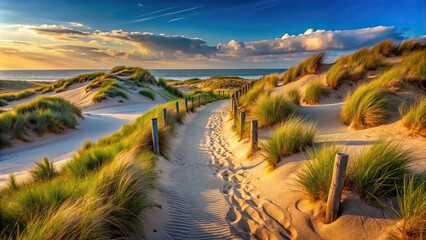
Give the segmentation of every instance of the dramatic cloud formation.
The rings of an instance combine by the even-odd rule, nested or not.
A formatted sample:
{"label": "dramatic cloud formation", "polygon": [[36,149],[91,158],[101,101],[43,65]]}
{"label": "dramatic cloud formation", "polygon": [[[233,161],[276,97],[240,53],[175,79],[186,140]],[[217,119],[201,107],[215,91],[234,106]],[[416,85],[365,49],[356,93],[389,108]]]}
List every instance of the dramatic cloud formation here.
{"label": "dramatic cloud formation", "polygon": [[275,39],[249,42],[236,42],[235,40],[231,40],[228,44],[219,44],[218,47],[220,53],[224,55],[233,56],[252,56],[273,55],[277,55],[289,53],[309,51],[340,50],[351,50],[366,46],[374,45],[376,43],[385,39],[391,39],[399,41],[403,39],[400,33],[397,33],[394,27],[389,27],[380,26],[372,28],[367,28],[355,30],[333,31],[317,30],[309,29],[303,34],[296,36],[291,36],[287,33],[280,38]]}
{"label": "dramatic cloud formation", "polygon": [[[55,25],[45,25],[47,24],[36,27],[38,26],[24,26],[23,29],[26,29],[31,30],[39,34],[44,34],[58,36],[58,37],[65,36],[78,35],[82,36],[90,34],[85,32],[75,30],[72,28],[67,27],[60,25],[61,26]],[[79,24],[77,23],[73,23],[77,25]],[[81,26],[85,26],[83,25],[81,24]]]}
{"label": "dramatic cloud formation", "polygon": [[[215,45],[209,45],[200,38],[192,38],[176,35],[156,34],[148,32],[128,32],[121,30],[104,31],[98,30],[89,32],[59,25],[42,25],[38,26],[24,25],[14,25],[12,26],[0,27],[1,32],[9,32],[18,39],[30,34],[31,42],[9,41],[0,41],[0,57],[4,63],[3,68],[16,68],[25,67],[22,62],[28,62],[37,67],[42,66],[44,61],[45,67],[108,67],[119,64],[142,65],[153,68],[174,66],[201,67],[236,67],[245,66],[274,67],[278,66],[286,67],[317,51],[328,51],[328,55],[332,60],[339,56],[339,52],[350,51],[361,47],[373,45],[385,39],[402,40],[401,33],[397,32],[395,28],[382,26],[352,30],[320,30],[308,29],[303,34],[293,35],[286,33],[280,38],[244,42],[233,40]],[[80,29],[88,29],[83,23],[70,23],[70,25]]]}

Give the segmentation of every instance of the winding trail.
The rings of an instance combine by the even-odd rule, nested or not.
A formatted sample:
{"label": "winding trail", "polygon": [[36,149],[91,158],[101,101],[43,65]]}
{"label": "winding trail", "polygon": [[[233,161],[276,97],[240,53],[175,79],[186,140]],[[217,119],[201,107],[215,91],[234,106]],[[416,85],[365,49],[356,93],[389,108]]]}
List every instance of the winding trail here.
{"label": "winding trail", "polygon": [[261,199],[251,184],[250,175],[241,167],[235,167],[232,163],[233,154],[230,150],[229,144],[223,133],[223,126],[229,107],[229,101],[219,101],[205,106],[186,123],[178,137],[180,141],[171,152],[169,159],[173,163],[169,173],[164,176],[164,185],[161,193],[163,198],[167,203],[167,221],[164,225],[164,234],[162,238],[173,239],[289,239],[291,234],[285,227],[288,223],[282,210],[270,201]]}

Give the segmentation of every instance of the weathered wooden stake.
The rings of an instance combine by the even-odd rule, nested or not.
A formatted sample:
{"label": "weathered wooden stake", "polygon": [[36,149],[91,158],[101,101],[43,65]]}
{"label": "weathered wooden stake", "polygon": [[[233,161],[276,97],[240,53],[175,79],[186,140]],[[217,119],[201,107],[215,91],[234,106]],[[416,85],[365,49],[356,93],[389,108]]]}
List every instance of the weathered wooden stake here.
{"label": "weathered wooden stake", "polygon": [[179,117],[179,103],[177,100],[175,105],[177,117]]}
{"label": "weathered wooden stake", "polygon": [[244,138],[243,137],[245,125],[245,112],[241,111],[240,114],[240,139]]}
{"label": "weathered wooden stake", "polygon": [[198,95],[198,106],[201,106],[201,95]]}
{"label": "weathered wooden stake", "polygon": [[213,101],[213,92],[210,92],[210,101]]}
{"label": "weathered wooden stake", "polygon": [[163,116],[164,124],[167,125],[167,109],[165,108],[163,108]]}
{"label": "weathered wooden stake", "polygon": [[159,141],[158,126],[157,122],[157,118],[153,118],[151,119],[152,123],[152,135],[153,147],[154,153],[158,155],[160,154]]}
{"label": "weathered wooden stake", "polygon": [[336,220],[339,211],[341,195],[342,195],[345,178],[345,176],[349,155],[342,153],[336,153],[333,174],[327,202],[326,214],[325,219],[325,223],[330,223]]}
{"label": "weathered wooden stake", "polygon": [[251,133],[250,137],[251,151],[254,152],[258,149],[258,120],[252,120],[251,123]]}
{"label": "weathered wooden stake", "polygon": [[207,94],[204,94],[204,104],[207,104]]}
{"label": "weathered wooden stake", "polygon": [[187,113],[189,112],[188,103],[188,99],[185,98],[185,109]]}
{"label": "weathered wooden stake", "polygon": [[195,108],[194,107],[194,98],[192,95],[191,100],[191,106],[193,112]]}
{"label": "weathered wooden stake", "polygon": [[234,97],[233,100],[233,107],[232,105],[233,109],[233,112],[234,124],[237,118],[237,105],[236,101],[237,101]]}

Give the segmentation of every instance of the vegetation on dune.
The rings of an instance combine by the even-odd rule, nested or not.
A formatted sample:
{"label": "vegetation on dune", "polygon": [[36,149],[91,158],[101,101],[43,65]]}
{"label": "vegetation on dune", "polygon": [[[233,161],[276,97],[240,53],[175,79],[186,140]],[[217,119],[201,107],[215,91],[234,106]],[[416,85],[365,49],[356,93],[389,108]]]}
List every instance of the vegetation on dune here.
{"label": "vegetation on dune", "polygon": [[344,80],[349,76],[349,74],[345,67],[340,64],[333,64],[328,71],[326,77],[326,82],[328,86],[334,89],[337,89],[338,87],[342,82]]}
{"label": "vegetation on dune", "polygon": [[398,49],[398,55],[402,55],[415,51],[420,50],[424,50],[426,47],[426,45],[423,43],[419,41],[410,40],[406,40],[399,44]]}
{"label": "vegetation on dune", "polygon": [[414,51],[404,56],[403,61],[400,66],[401,72],[405,79],[412,80],[418,83],[420,87],[425,88],[426,88],[426,50],[421,50],[423,51]]}
{"label": "vegetation on dune", "polygon": [[314,136],[316,132],[317,126],[313,123],[305,120],[300,117],[296,117],[292,116],[284,122],[279,125],[276,130],[272,133],[270,137],[262,146],[267,161],[271,167],[275,168],[278,163],[281,159],[281,157],[286,157],[291,155],[312,145]]}
{"label": "vegetation on dune", "polygon": [[424,179],[418,179],[413,176],[406,176],[403,181],[402,185],[398,192],[397,200],[401,215],[403,219],[402,230],[406,235],[407,239],[422,239],[426,237],[426,184]]}
{"label": "vegetation on dune", "polygon": [[177,87],[185,86],[190,87],[194,87],[200,89],[209,91],[220,90],[227,90],[236,89],[241,87],[246,84],[248,80],[238,77],[229,77],[219,76],[215,76],[207,79],[194,78],[181,81],[175,80],[167,80],[167,82],[170,86]]}
{"label": "vegetation on dune", "polygon": [[264,76],[261,81],[263,81],[266,87],[268,88],[272,88],[276,87],[279,79],[279,75],[277,74],[270,74],[265,76]]}
{"label": "vegetation on dune", "polygon": [[137,67],[115,66],[109,73],[120,77],[126,77],[126,81],[127,80],[134,82],[139,86],[143,86],[144,83],[148,83],[156,85],[157,83],[154,77],[150,72],[149,70],[138,67]]}
{"label": "vegetation on dune", "polygon": [[36,90],[50,85],[49,83],[45,82],[29,81],[9,80],[1,80],[0,83],[0,93],[4,93],[17,92],[25,90]]}
{"label": "vegetation on dune", "polygon": [[424,137],[426,137],[426,97],[422,97],[415,103],[406,110],[406,112],[403,117],[403,124],[406,128],[410,129],[413,133],[418,134]]}
{"label": "vegetation on dune", "polygon": [[381,42],[372,47],[371,52],[377,54],[379,54],[385,57],[391,57],[397,54],[397,46],[395,46],[393,41],[391,40],[385,40]]}
{"label": "vegetation on dune", "polygon": [[24,140],[28,129],[33,129],[37,134],[42,135],[47,132],[60,133],[70,128],[75,128],[77,124],[76,115],[82,117],[80,109],[69,102],[63,99],[56,97],[40,97],[28,103],[17,105],[13,110],[6,112],[0,114],[0,132],[4,134],[10,135],[14,138]]}
{"label": "vegetation on dune", "polygon": [[335,155],[342,150],[342,147],[336,144],[323,144],[307,152],[309,159],[302,167],[297,174],[297,180],[300,185],[308,195],[312,201],[322,200],[326,201],[327,199],[332,177],[334,165]]}
{"label": "vegetation on dune", "polygon": [[284,72],[283,72],[280,77],[282,82],[285,84],[287,84],[293,81],[297,78],[297,74],[296,67],[292,66]]}
{"label": "vegetation on dune", "polygon": [[300,105],[301,97],[300,93],[296,88],[292,88],[294,89],[289,90],[287,94],[287,98],[294,104],[296,105]]}
{"label": "vegetation on dune", "polygon": [[259,96],[263,94],[266,94],[270,92],[270,88],[267,88],[262,80],[261,80],[257,82],[256,82],[252,88],[245,94],[240,97],[239,99],[239,103],[243,106],[247,106],[256,101]]}
{"label": "vegetation on dune", "polygon": [[23,90],[23,91],[11,93],[6,93],[0,94],[0,100],[4,102],[12,102],[10,101],[20,100],[34,95],[37,93],[33,90]]}
{"label": "vegetation on dune", "polygon": [[291,67],[281,75],[281,80],[286,84],[292,82],[298,78],[298,77],[302,77],[309,74],[318,74],[321,66],[325,58],[325,54],[326,53],[322,52],[313,55],[299,63],[297,66]]}
{"label": "vegetation on dune", "polygon": [[402,150],[398,145],[398,144],[382,139],[379,140],[368,149],[362,152],[362,154],[351,164],[349,169],[348,180],[362,199],[369,201],[374,201],[386,197],[396,197],[398,186],[402,186],[403,182],[404,176],[409,173],[409,167],[413,164],[414,159],[410,152],[406,150]]}
{"label": "vegetation on dune", "polygon": [[[36,177],[31,181],[24,184],[17,184],[15,180],[12,187],[0,190],[0,216],[1,238],[36,239],[42,238],[55,239],[108,239],[141,238],[134,235],[141,226],[139,215],[141,211],[150,206],[148,199],[148,188],[152,187],[155,176],[154,166],[156,157],[152,152],[152,141],[150,125],[152,118],[157,118],[159,130],[161,155],[166,155],[170,144],[169,139],[176,125],[181,122],[186,113],[182,110],[178,116],[174,109],[175,101],[150,109],[133,123],[125,125],[121,130],[96,142],[87,141],[72,159],[53,177]],[[37,176],[51,176],[53,166],[43,161],[42,167],[37,166]],[[168,109],[168,121],[166,125],[162,117],[163,108]],[[183,107],[183,100],[179,100],[179,104]]]}
{"label": "vegetation on dune", "polygon": [[155,95],[153,91],[150,89],[148,88],[144,88],[140,90],[139,93],[140,94],[146,97],[152,99],[150,100],[155,100]]}
{"label": "vegetation on dune", "polygon": [[105,73],[103,72],[92,72],[94,73],[81,74],[75,77],[70,78],[65,80],[59,80],[53,83],[52,86],[52,90],[54,90],[56,92],[60,92],[64,91],[71,85],[77,83],[81,83],[91,81],[97,78],[99,78],[105,75]]}
{"label": "vegetation on dune", "polygon": [[355,90],[352,94],[347,96],[341,112],[341,119],[345,124],[350,126],[355,129],[362,129],[376,126],[380,125],[384,123],[388,120],[390,113],[389,104],[387,100],[387,93],[381,88],[377,86],[377,82],[372,82],[372,83],[363,85]]}
{"label": "vegetation on dune", "polygon": [[117,80],[111,79],[106,79],[101,83],[99,91],[93,96],[92,100],[95,102],[100,102],[110,97],[114,98],[115,97],[121,97],[125,99],[129,99],[125,91],[122,86],[121,87]]}
{"label": "vegetation on dune", "polygon": [[42,161],[38,162],[36,162],[36,166],[29,170],[32,175],[33,179],[44,181],[42,180],[48,180],[54,178],[57,174],[57,172],[54,166],[53,162],[49,161],[48,158],[45,157]]}
{"label": "vegetation on dune", "polygon": [[257,98],[254,107],[254,111],[259,121],[259,127],[268,126],[278,123],[287,118],[288,118],[295,113],[295,106],[293,103],[279,95],[275,95],[263,94]]}
{"label": "vegetation on dune", "polygon": [[8,102],[3,99],[0,98],[0,107],[8,105]]}
{"label": "vegetation on dune", "polygon": [[158,82],[159,86],[163,87],[166,91],[173,95],[177,97],[182,98],[184,97],[184,95],[178,88],[171,86],[166,82],[164,78],[160,78]]}
{"label": "vegetation on dune", "polygon": [[318,80],[314,80],[308,84],[305,90],[303,101],[307,103],[312,105],[314,104],[318,104],[320,98],[323,91],[323,87],[320,81]]}

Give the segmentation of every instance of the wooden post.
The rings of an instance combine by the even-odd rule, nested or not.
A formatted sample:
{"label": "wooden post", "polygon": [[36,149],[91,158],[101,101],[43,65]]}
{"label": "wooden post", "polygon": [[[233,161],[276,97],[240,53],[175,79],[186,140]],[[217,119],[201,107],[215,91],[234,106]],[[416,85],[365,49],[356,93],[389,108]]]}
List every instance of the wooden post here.
{"label": "wooden post", "polygon": [[245,112],[241,111],[240,114],[240,139],[244,139],[243,138],[245,123]]}
{"label": "wooden post", "polygon": [[176,109],[176,113],[179,118],[179,103],[177,100],[175,105]]}
{"label": "wooden post", "polygon": [[191,100],[191,106],[193,112],[195,108],[194,107],[194,98],[192,95]]}
{"label": "wooden post", "polygon": [[326,214],[325,219],[325,223],[330,223],[336,220],[339,211],[340,201],[343,190],[347,165],[349,156],[343,153],[336,153],[333,174],[327,202]]}
{"label": "wooden post", "polygon": [[258,149],[258,120],[252,120],[251,123],[251,132],[250,139],[251,147],[251,151],[254,152]]}
{"label": "wooden post", "polygon": [[167,125],[167,109],[165,108],[163,108],[163,115],[164,125]]}
{"label": "wooden post", "polygon": [[201,106],[201,95],[198,95],[198,106]]}
{"label": "wooden post", "polygon": [[233,98],[233,107],[232,105],[233,109],[233,113],[234,125],[235,125],[237,117],[237,105],[236,100],[237,102],[236,98]]}
{"label": "wooden post", "polygon": [[204,97],[204,104],[207,104],[207,94],[205,92]]}
{"label": "wooden post", "polygon": [[154,153],[158,155],[160,154],[159,141],[158,126],[157,122],[157,118],[152,118],[152,133],[153,149]]}
{"label": "wooden post", "polygon": [[185,109],[187,113],[189,112],[188,105],[188,99],[185,98]]}
{"label": "wooden post", "polygon": [[210,92],[210,101],[213,101],[213,92]]}

